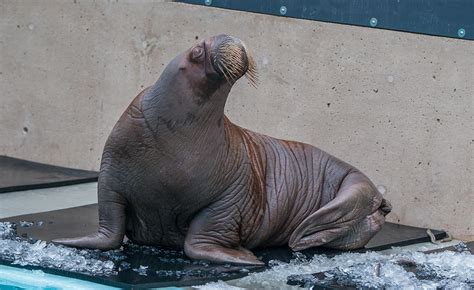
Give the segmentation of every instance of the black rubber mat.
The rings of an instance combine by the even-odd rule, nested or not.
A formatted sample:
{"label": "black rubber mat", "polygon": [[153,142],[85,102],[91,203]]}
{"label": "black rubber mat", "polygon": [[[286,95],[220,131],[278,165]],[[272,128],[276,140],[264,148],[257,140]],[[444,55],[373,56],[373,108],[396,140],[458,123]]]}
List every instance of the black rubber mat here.
{"label": "black rubber mat", "polygon": [[0,156],[0,193],[33,189],[45,188],[68,185],[97,181],[98,176],[97,172],[67,168],[44,164],[15,158],[4,156]]}
{"label": "black rubber mat", "polygon": [[[123,261],[130,264],[130,268],[119,271],[117,275],[106,277],[102,276],[91,276],[58,270],[35,267],[23,267],[33,269],[40,269],[49,273],[82,279],[123,288],[136,288],[178,286],[200,285],[211,281],[235,279],[246,275],[250,272],[265,270],[265,267],[242,267],[227,265],[211,265],[196,263],[187,259],[181,251],[177,251],[171,254],[161,255],[159,251],[141,250],[133,245],[124,247],[123,253],[128,257]],[[98,204],[93,204],[79,207],[6,218],[0,220],[18,223],[22,221],[33,222],[34,226],[26,227],[18,226],[17,231],[19,236],[47,241],[61,237],[73,237],[92,233],[96,231],[98,224]],[[395,246],[400,246],[430,241],[425,229],[388,223],[383,228],[369,243],[365,249],[361,249],[356,252],[386,249]],[[266,263],[271,260],[289,261],[294,258],[293,252],[287,248],[274,248],[255,251],[256,255]],[[301,252],[308,257],[316,254],[337,255],[338,251],[321,248],[315,248]],[[148,266],[147,276],[140,275],[135,269],[142,265]],[[445,232],[432,230],[437,239],[441,239],[446,236]],[[0,264],[10,265],[10,262],[0,260]]]}

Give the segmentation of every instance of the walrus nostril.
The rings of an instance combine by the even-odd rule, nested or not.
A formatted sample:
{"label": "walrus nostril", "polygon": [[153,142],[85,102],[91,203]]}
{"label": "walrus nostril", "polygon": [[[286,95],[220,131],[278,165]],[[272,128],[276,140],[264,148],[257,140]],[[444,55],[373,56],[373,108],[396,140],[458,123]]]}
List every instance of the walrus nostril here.
{"label": "walrus nostril", "polygon": [[255,61],[243,42],[236,38],[229,36],[225,36],[225,38],[215,45],[211,52],[212,58],[212,64],[217,72],[223,75],[229,83],[235,82],[244,75],[247,77],[252,86],[256,87],[258,83],[258,76]]}

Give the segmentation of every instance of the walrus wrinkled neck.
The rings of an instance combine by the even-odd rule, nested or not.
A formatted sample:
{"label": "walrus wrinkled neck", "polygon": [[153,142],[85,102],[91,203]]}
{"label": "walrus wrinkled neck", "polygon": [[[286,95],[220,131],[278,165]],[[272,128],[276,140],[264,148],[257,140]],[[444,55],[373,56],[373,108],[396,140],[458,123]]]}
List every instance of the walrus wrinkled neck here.
{"label": "walrus wrinkled neck", "polygon": [[183,81],[166,75],[158,80],[144,95],[142,102],[143,114],[149,129],[165,143],[169,140],[180,139],[172,144],[177,144],[176,150],[191,150],[194,152],[205,152],[216,150],[221,144],[225,142],[225,135],[223,123],[225,103],[230,89],[230,85],[224,84],[214,91],[212,95],[208,96],[198,96],[181,82]]}
{"label": "walrus wrinkled neck", "polygon": [[146,125],[153,137],[151,141],[156,149],[155,153],[159,160],[161,168],[166,168],[166,172],[164,179],[168,180],[168,189],[177,194],[173,197],[183,206],[181,210],[187,213],[193,213],[217,198],[222,191],[222,187],[226,186],[222,180],[215,180],[219,176],[218,172],[223,170],[222,165],[228,154],[228,146],[226,146],[226,136],[224,120],[224,108],[229,88],[224,87],[215,91],[213,95],[203,99],[196,96],[184,94],[179,90],[172,89],[168,83],[157,82],[143,97],[142,104],[142,109]]}

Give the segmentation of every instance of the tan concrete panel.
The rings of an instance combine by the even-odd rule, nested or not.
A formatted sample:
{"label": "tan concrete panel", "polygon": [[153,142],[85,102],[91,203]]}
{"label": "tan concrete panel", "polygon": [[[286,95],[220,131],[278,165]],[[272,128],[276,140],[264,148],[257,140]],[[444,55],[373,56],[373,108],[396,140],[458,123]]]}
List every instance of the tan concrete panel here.
{"label": "tan concrete panel", "polygon": [[242,38],[254,52],[260,69],[260,86],[255,90],[243,80],[232,91],[226,110],[229,117],[236,123],[253,130],[277,137],[303,141],[319,147],[359,167],[378,185],[383,185],[395,209],[389,220],[406,224],[446,229],[461,238],[474,238],[473,147],[474,143],[473,108],[474,86],[474,42],[381,30],[299,20],[181,4],[150,1],[47,1],[5,1],[0,1],[0,153],[49,163],[86,169],[98,169],[103,144],[112,127],[132,98],[144,87],[153,83],[170,59],[199,39],[220,33],[228,33]]}

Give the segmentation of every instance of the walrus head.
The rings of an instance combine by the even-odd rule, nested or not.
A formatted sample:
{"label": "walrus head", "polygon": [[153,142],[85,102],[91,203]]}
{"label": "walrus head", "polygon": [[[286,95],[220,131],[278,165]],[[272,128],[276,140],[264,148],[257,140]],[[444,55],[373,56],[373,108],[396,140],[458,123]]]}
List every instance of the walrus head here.
{"label": "walrus head", "polygon": [[222,34],[200,41],[187,50],[175,57],[165,68],[157,82],[148,90],[144,96],[143,108],[146,116],[150,121],[158,116],[161,123],[164,119],[169,126],[177,128],[182,124],[188,128],[192,125],[204,127],[203,122],[213,122],[223,119],[225,104],[233,84],[245,74],[251,85],[257,86],[257,74],[255,61],[244,43],[237,38]]}
{"label": "walrus head", "polygon": [[[170,64],[165,71],[165,75],[170,75],[166,71],[169,69],[178,75],[175,75],[174,81],[179,81],[182,77],[189,85],[189,89],[192,89],[196,95],[203,97],[210,97],[222,87],[228,89],[240,78],[245,75],[251,84],[256,87],[258,82],[256,64],[252,56],[246,46],[240,39],[227,35],[221,34],[204,40],[197,43],[174,60]],[[175,63],[178,65],[178,71],[174,71]]]}

